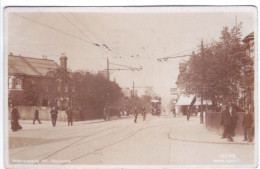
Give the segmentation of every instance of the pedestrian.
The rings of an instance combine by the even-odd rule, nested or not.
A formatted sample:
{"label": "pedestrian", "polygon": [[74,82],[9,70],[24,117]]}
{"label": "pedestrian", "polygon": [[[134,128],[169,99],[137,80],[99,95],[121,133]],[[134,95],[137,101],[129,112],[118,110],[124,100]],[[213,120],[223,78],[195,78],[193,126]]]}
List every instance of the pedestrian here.
{"label": "pedestrian", "polygon": [[18,130],[22,129],[22,128],[19,123],[20,115],[19,111],[16,106],[11,105],[12,110],[11,111],[11,128],[13,132],[17,131]]}
{"label": "pedestrian", "polygon": [[186,112],[187,117],[187,121],[189,121],[190,115],[190,109],[189,106]]}
{"label": "pedestrian", "polygon": [[107,119],[107,107],[105,105],[103,111],[103,115],[105,122]]}
{"label": "pedestrian", "polygon": [[68,127],[70,124],[72,127],[73,123],[73,111],[71,107],[68,107],[66,111],[68,123]]}
{"label": "pedestrian", "polygon": [[106,119],[109,120],[110,120],[110,113],[112,108],[111,107],[107,107]]}
{"label": "pedestrian", "polygon": [[227,130],[224,124],[225,113],[226,107],[227,106],[222,106],[221,109],[221,127],[222,125],[224,129],[223,132],[221,139],[222,138],[226,138],[226,134]]}
{"label": "pedestrian", "polygon": [[58,113],[57,109],[54,107],[53,106],[50,112],[52,121],[53,128],[54,127],[56,126],[56,122]]}
{"label": "pedestrian", "polygon": [[39,111],[37,106],[34,112],[34,117],[33,124],[35,124],[36,119],[39,123],[40,125],[41,123],[41,121],[39,119]]}
{"label": "pedestrian", "polygon": [[173,109],[171,110],[174,118],[175,116],[176,118],[176,109],[175,108],[171,108]]}
{"label": "pedestrian", "polygon": [[229,112],[231,116],[231,136],[234,137],[235,135],[235,130],[237,125],[238,117],[237,112],[233,105],[231,101],[230,101],[228,105]]}
{"label": "pedestrian", "polygon": [[142,110],[143,121],[145,121],[146,117],[146,110],[144,106],[143,105]]}
{"label": "pedestrian", "polygon": [[253,118],[251,112],[250,113],[247,109],[245,112],[244,118],[243,116],[242,127],[244,127],[244,140],[242,141],[246,141],[249,140],[247,141],[252,142],[252,134],[251,129],[252,131]]}
{"label": "pedestrian", "polygon": [[137,107],[135,105],[134,112],[134,122],[137,123],[138,111]]}
{"label": "pedestrian", "polygon": [[225,126],[224,127],[224,131],[223,134],[221,138],[227,138],[229,142],[230,141],[232,142],[234,141],[232,137],[232,117],[229,111],[229,110],[228,106],[227,108],[223,110],[221,120],[221,125]]}

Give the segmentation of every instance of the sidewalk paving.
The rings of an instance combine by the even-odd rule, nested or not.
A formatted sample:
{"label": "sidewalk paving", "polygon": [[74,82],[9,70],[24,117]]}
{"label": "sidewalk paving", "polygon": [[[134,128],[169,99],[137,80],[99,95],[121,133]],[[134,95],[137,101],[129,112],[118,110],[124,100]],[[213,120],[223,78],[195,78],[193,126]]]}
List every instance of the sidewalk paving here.
{"label": "sidewalk paving", "polygon": [[205,124],[200,124],[200,119],[197,117],[191,116],[190,120],[188,121],[187,122],[186,117],[184,118],[176,116],[178,117],[176,119],[182,123],[181,127],[177,128],[172,128],[172,129],[169,135],[169,138],[173,140],[187,141],[192,142],[210,143],[223,144],[243,144],[247,145],[254,144],[254,142],[241,141],[244,139],[243,135],[236,135],[234,138],[233,136],[234,142],[230,142],[226,139],[222,139],[220,134],[216,130],[216,132],[209,130],[206,128]]}

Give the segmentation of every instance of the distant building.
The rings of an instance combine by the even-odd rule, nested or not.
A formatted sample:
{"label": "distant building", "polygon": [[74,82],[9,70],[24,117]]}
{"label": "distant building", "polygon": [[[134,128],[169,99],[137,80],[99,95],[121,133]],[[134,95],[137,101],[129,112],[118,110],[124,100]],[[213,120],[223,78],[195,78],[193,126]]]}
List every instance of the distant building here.
{"label": "distant building", "polygon": [[107,74],[108,76],[107,70],[101,70],[103,71],[98,71],[98,75],[100,75],[107,79],[108,79],[108,78]]}
{"label": "distant building", "polygon": [[122,92],[124,95],[124,96],[129,97],[131,97],[131,91],[133,91],[129,88],[124,88],[123,87]]}
{"label": "distant building", "polygon": [[176,113],[181,113],[184,115],[186,114],[188,107],[189,106],[193,104],[194,104],[195,100],[195,94],[190,94],[188,93],[189,89],[189,87],[186,82],[185,79],[186,74],[187,76],[188,66],[188,62],[180,62],[179,65],[179,73],[178,78],[176,82],[177,87],[177,91],[178,99],[176,105],[175,103],[176,109]]}
{"label": "distant building", "polygon": [[149,96],[153,97],[157,95],[155,93],[152,86],[147,87],[149,86],[147,86],[145,89],[145,96]]}

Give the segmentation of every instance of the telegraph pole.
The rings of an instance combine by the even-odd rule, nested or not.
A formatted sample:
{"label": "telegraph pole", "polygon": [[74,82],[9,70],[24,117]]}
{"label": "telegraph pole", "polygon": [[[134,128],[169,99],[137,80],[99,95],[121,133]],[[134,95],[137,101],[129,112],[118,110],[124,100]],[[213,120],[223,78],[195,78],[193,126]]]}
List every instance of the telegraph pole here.
{"label": "telegraph pole", "polygon": [[203,96],[204,92],[203,88],[204,78],[205,73],[204,75],[204,51],[203,42],[203,38],[201,41],[201,59],[202,67],[201,65],[202,70],[202,74],[201,87],[201,108],[200,119],[200,123],[202,124],[204,123],[203,116]]}
{"label": "telegraph pole", "polygon": [[109,72],[109,60],[107,56],[107,79],[110,80],[110,78],[109,75],[110,77]]}
{"label": "telegraph pole", "polygon": [[134,84],[134,80],[133,82],[133,94],[132,95],[134,98],[135,94],[134,87],[135,89]]}

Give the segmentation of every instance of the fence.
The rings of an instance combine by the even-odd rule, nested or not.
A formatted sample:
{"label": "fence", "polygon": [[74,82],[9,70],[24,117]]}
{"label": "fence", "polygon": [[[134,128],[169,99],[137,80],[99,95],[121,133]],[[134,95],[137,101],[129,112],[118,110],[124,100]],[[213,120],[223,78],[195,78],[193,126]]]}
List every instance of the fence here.
{"label": "fence", "polygon": [[[223,127],[221,125],[221,114],[220,112],[217,112],[213,113],[206,113],[206,127],[210,130],[218,132],[220,134],[222,134],[223,130]],[[239,135],[243,134],[243,130],[242,123],[244,113],[240,112],[238,112],[238,120],[235,133]]]}

